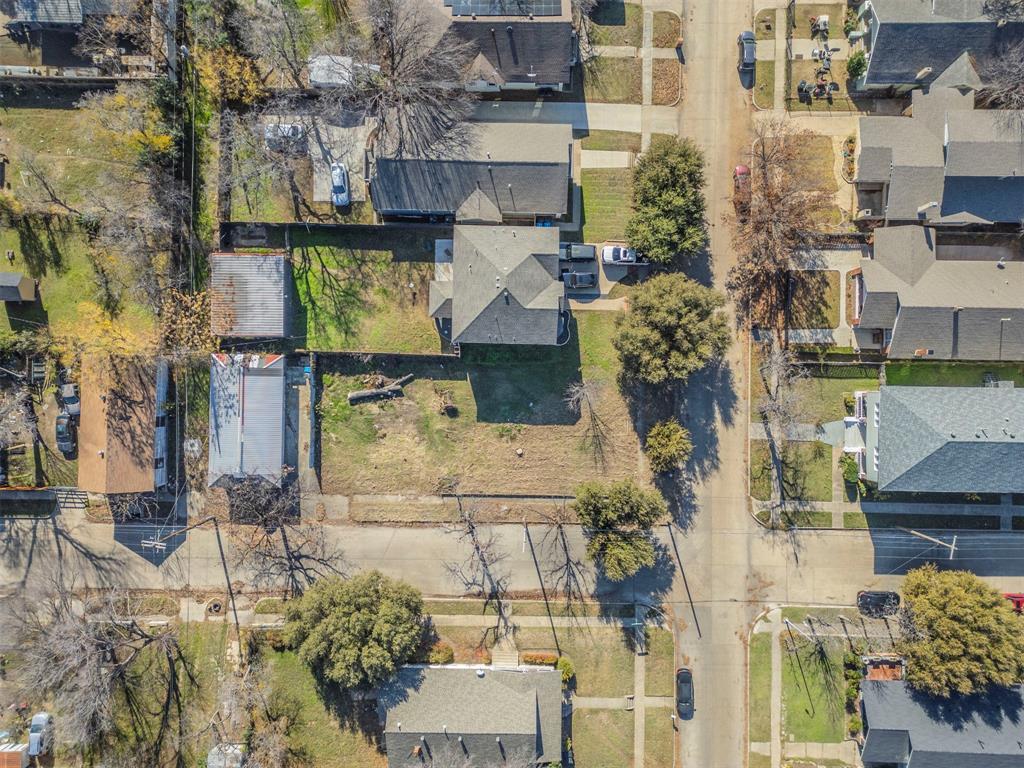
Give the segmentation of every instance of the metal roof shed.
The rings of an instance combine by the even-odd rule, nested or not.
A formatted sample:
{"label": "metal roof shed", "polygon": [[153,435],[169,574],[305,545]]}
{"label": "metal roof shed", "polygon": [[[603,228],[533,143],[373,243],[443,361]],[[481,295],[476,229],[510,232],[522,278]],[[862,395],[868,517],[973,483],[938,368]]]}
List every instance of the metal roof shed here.
{"label": "metal roof shed", "polygon": [[213,333],[218,336],[232,338],[280,338],[287,335],[289,296],[291,281],[291,266],[285,254],[213,253],[211,257],[211,324]]}
{"label": "metal roof shed", "polygon": [[36,287],[33,279],[21,273],[15,272],[0,272],[0,300],[7,302],[30,302],[36,299]]}

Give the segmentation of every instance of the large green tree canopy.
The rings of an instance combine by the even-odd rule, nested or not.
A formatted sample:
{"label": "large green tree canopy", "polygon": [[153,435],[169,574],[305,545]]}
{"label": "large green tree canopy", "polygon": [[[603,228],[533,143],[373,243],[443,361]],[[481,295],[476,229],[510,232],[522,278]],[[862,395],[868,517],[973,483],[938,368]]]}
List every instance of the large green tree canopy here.
{"label": "large green tree canopy", "polygon": [[627,223],[626,236],[628,242],[655,263],[669,263],[678,255],[692,255],[706,245],[704,182],[704,157],[692,140],[666,136],[657,136],[635,164],[633,172],[633,197],[634,213]]}
{"label": "large green tree canopy", "polygon": [[593,482],[580,485],[576,492],[576,511],[580,521],[587,529],[587,552],[611,580],[619,581],[636,573],[641,568],[655,563],[655,549],[649,533],[651,527],[668,513],[664,499],[656,492],[640,488],[631,479],[605,485]]}
{"label": "large green tree canopy", "polygon": [[907,660],[907,681],[913,687],[929,694],[945,697],[955,694],[980,693],[993,686],[1004,687],[1020,683],[1024,677],[1024,618],[1012,611],[1012,604],[974,574],[966,571],[938,571],[933,564],[909,572],[903,586],[903,636],[898,648]]}
{"label": "large green tree canopy", "polygon": [[420,593],[409,584],[387,578],[378,571],[370,571],[348,579],[331,577],[319,580],[298,600],[288,604],[287,636],[297,646],[300,658],[328,679],[348,688],[377,684],[392,677],[400,665],[408,661],[419,646],[423,635],[423,602]]}
{"label": "large green tree canopy", "polygon": [[716,291],[701,285],[679,273],[659,275],[638,286],[631,296],[629,310],[617,319],[617,333],[613,341],[627,375],[645,383],[656,385],[675,380],[682,382],[708,362],[721,356],[728,347],[730,337],[725,317],[718,311],[725,305],[724,297]]}

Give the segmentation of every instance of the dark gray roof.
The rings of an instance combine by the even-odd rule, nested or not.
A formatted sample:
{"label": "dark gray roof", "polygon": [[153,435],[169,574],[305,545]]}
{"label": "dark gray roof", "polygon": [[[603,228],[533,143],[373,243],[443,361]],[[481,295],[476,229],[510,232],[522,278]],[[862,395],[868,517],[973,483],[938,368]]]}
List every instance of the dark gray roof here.
{"label": "dark gray roof", "polygon": [[569,167],[568,163],[491,163],[458,160],[382,159],[376,161],[376,173],[371,182],[373,205],[380,213],[393,215],[454,214],[472,193],[479,190],[506,216],[527,215],[564,215],[567,205]]}
{"label": "dark gray roof", "polygon": [[81,0],[16,0],[12,21],[34,24],[81,24],[83,20],[83,10]]}
{"label": "dark gray roof", "polygon": [[484,20],[480,21],[460,21],[452,22],[450,31],[460,39],[471,44],[479,54],[471,67],[471,75],[495,84],[516,83],[556,84],[570,82],[574,40],[573,28],[571,22],[505,21]]}
{"label": "dark gray roof", "polygon": [[231,480],[258,475],[278,485],[281,481],[284,458],[285,390],[285,358],[280,355],[241,355],[214,354],[211,363],[209,420],[208,485],[223,485]]}
{"label": "dark gray roof", "polygon": [[890,178],[893,155],[893,149],[888,146],[870,146],[864,145],[857,160],[856,173],[856,182],[888,182]]}
{"label": "dark gray roof", "polygon": [[864,681],[861,686],[867,735],[862,756],[866,768],[887,764],[903,764],[909,754],[908,768],[1021,768],[1024,764],[1024,746],[1021,741],[1024,730],[1024,690],[1020,687],[991,691],[982,695],[941,699],[913,692],[904,681]]}
{"label": "dark gray roof", "polygon": [[1018,493],[1024,491],[1024,390],[983,387],[886,387],[881,387],[878,437],[879,489],[885,491],[963,493]]}
{"label": "dark gray roof", "polygon": [[237,338],[278,338],[287,335],[287,305],[290,287],[291,265],[283,253],[271,254],[217,253],[211,255],[211,319],[213,333],[219,336]]}
{"label": "dark gray roof", "polygon": [[[413,766],[419,768],[434,755],[442,755],[449,751],[467,756],[470,766],[501,765],[504,757],[523,752],[540,763],[560,760],[562,736],[561,699],[561,680],[558,672],[549,668],[524,668],[509,670],[455,666],[442,667],[412,665],[401,668],[395,680],[380,686],[377,701],[385,719],[385,743],[390,768]],[[423,759],[414,753],[417,748],[423,750]]]}
{"label": "dark gray roof", "polygon": [[[450,287],[443,281],[431,282],[431,305],[437,307],[436,317],[451,316],[451,340],[460,343],[552,345],[557,343],[564,302],[564,287],[559,278],[559,231],[554,228],[524,227],[501,227],[460,225],[454,228],[452,276]],[[450,306],[445,303],[446,293],[452,295]]]}
{"label": "dark gray roof", "polygon": [[872,0],[872,4],[880,18],[885,21],[895,21],[929,23],[946,23],[950,21],[968,21],[984,19],[985,0]]}
{"label": "dark gray roof", "polygon": [[895,324],[899,306],[899,298],[896,292],[868,292],[865,298],[860,317],[859,326],[868,329],[891,329]]}

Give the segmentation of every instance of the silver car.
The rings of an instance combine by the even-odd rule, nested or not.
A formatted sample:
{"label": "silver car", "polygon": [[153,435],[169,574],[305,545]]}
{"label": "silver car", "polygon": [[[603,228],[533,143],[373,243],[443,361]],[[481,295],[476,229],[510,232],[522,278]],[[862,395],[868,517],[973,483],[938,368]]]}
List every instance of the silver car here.
{"label": "silver car", "polygon": [[615,246],[607,245],[602,250],[602,262],[606,264],[623,264],[621,263],[631,264],[637,262],[637,255],[635,249],[619,246]]}
{"label": "silver car", "polygon": [[53,729],[53,718],[49,713],[39,712],[32,716],[29,732],[29,741],[28,756],[35,757],[49,754],[52,749],[54,736]]}
{"label": "silver car", "polygon": [[333,206],[338,207],[348,206],[351,201],[347,167],[341,163],[332,163],[330,168],[331,172],[331,201]]}
{"label": "silver car", "polygon": [[66,383],[60,386],[59,395],[60,402],[63,411],[76,418],[80,417],[81,409],[81,403],[77,384],[71,383]]}

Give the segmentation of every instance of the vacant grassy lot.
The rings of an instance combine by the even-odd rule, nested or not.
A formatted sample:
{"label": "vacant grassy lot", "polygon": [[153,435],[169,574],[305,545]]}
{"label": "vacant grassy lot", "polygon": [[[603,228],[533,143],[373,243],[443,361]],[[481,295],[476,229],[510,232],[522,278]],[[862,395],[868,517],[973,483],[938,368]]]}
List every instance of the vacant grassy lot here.
{"label": "vacant grassy lot", "polygon": [[299,311],[294,314],[296,346],[319,350],[347,350],[432,353],[441,351],[441,342],[427,308],[430,281],[433,277],[433,250],[435,233],[415,230],[390,230],[383,227],[381,233],[332,235],[328,241],[293,248],[292,261]]}
{"label": "vacant grassy lot", "polygon": [[[443,479],[457,477],[463,492],[546,494],[569,494],[582,480],[623,478],[636,474],[638,444],[626,405],[615,384],[619,363],[610,342],[615,316],[611,312],[580,313],[572,328],[572,340],[564,347],[509,351],[473,352],[464,347],[462,359],[442,362],[348,362],[323,376],[323,393],[320,405],[322,449],[322,483],[328,493],[434,493]],[[586,435],[592,434],[590,418],[569,412],[563,398],[568,384],[581,379],[597,383],[601,391],[595,410],[604,426],[604,462],[584,446]],[[390,401],[349,406],[346,392],[366,387],[366,375],[379,372],[390,379],[412,372],[417,378],[405,388],[405,397]],[[455,407],[441,414],[441,397],[448,396]]]}
{"label": "vacant grassy lot", "polygon": [[591,13],[590,40],[594,45],[637,46],[642,45],[643,11],[639,4],[618,2],[617,0],[602,0]]}
{"label": "vacant grassy lot", "polygon": [[592,130],[581,140],[581,148],[588,150],[603,150],[640,152],[641,147],[641,134],[626,131]]}
{"label": "vacant grassy lot", "polygon": [[775,107],[774,101],[775,81],[775,60],[758,60],[755,65],[755,74],[753,92],[754,103],[761,109],[771,109]]}
{"label": "vacant grassy lot", "polygon": [[[13,265],[4,260],[4,270],[23,272],[39,282],[38,299],[32,304],[0,303],[0,330],[26,331],[47,325],[56,336],[69,336],[87,348],[119,350],[124,349],[143,351],[155,345],[155,319],[150,310],[123,297],[105,309],[102,305],[96,275],[85,235],[72,225],[55,219],[48,222],[35,218],[23,221],[15,228],[0,228],[0,252],[13,251],[15,255]],[[109,269],[108,275],[119,291],[133,278],[124,267],[115,263],[106,265]]]}
{"label": "vacant grassy lot", "polygon": [[678,15],[669,11],[655,11],[653,17],[653,46],[664,48],[674,48],[681,34],[681,23]]}
{"label": "vacant grassy lot", "polygon": [[986,374],[990,374],[997,380],[1013,380],[1016,386],[1024,386],[1024,365],[1003,363],[969,363],[926,361],[905,361],[886,363],[886,384],[897,386],[983,386]]}
{"label": "vacant grassy lot", "polygon": [[633,713],[619,710],[588,710],[576,709],[573,713],[572,733],[573,751],[576,765],[580,768],[631,768],[633,764],[633,745],[634,717]]}
{"label": "vacant grassy lot", "polygon": [[790,92],[787,97],[787,108],[791,111],[818,111],[857,112],[857,106],[848,94],[849,81],[846,71],[846,63],[842,60],[833,59],[830,74],[825,75],[827,82],[839,84],[839,90],[833,93],[827,98],[805,98],[803,102],[799,101],[798,85],[802,80],[813,86],[819,77],[815,73],[820,63],[812,60],[790,60],[786,63],[790,68]]}
{"label": "vacant grassy lot", "polygon": [[793,329],[833,329],[839,326],[839,302],[841,298],[839,286],[840,272],[831,270],[801,270],[790,273],[790,284],[789,327]]}
{"label": "vacant grassy lot", "polygon": [[23,158],[31,157],[44,171],[68,206],[82,210],[88,209],[94,197],[97,177],[104,173],[118,174],[122,164],[111,159],[109,148],[94,139],[94,128],[89,113],[75,108],[78,95],[41,90],[28,95],[16,96],[7,91],[0,112],[0,140],[11,163],[7,169],[7,177],[16,198],[24,192]]}
{"label": "vacant grassy lot", "polygon": [[[832,501],[832,473],[831,446],[821,442],[788,442],[785,447],[781,460],[783,464],[783,485],[786,498],[808,501]],[[770,500],[773,470],[768,442],[764,440],[751,440],[750,444],[751,494],[755,499]]]}
{"label": "vacant grassy lot", "polygon": [[844,709],[844,686],[842,660],[843,653],[840,641],[833,639],[825,641],[822,652],[816,651],[814,645],[798,638],[796,650],[790,653],[787,644],[788,638],[784,636],[779,639],[783,646],[782,689],[783,721],[783,740],[790,739],[799,742],[837,743],[843,741],[845,716]]}
{"label": "vacant grassy lot", "polygon": [[656,59],[652,62],[653,70],[653,91],[652,98],[653,104],[669,106],[676,104],[680,97],[681,64],[673,59]]}
{"label": "vacant grassy lot", "polygon": [[625,234],[625,227],[631,211],[631,200],[632,174],[629,169],[582,169],[581,180],[583,203],[582,227],[584,241],[590,243],[600,243],[608,241],[623,241]]}
{"label": "vacant grassy lot", "polygon": [[583,77],[584,99],[589,102],[598,102],[640,104],[642,100],[642,61],[638,58],[620,58],[599,56],[585,63]]}
{"label": "vacant grassy lot", "polygon": [[751,635],[749,649],[749,686],[748,701],[749,723],[749,742],[765,742],[771,739],[771,633],[757,633]]}
{"label": "vacant grassy lot", "polygon": [[756,15],[754,21],[754,29],[756,40],[775,40],[775,23],[776,13],[774,8],[770,8],[759,11]]}
{"label": "vacant grassy lot", "polygon": [[633,674],[634,654],[625,630],[613,627],[562,627],[556,628],[557,636],[551,628],[531,628],[518,628],[515,636],[516,644],[520,651],[549,651],[567,655],[573,660],[576,671],[576,690],[579,695],[605,697],[624,696],[633,692]]}
{"label": "vacant grassy lot", "polygon": [[792,37],[800,39],[812,39],[810,18],[825,15],[829,15],[829,33],[832,38],[840,37],[842,33],[846,4],[838,3],[808,3],[794,5],[794,27],[792,31]]}
{"label": "vacant grassy lot", "polygon": [[645,765],[669,767],[673,765],[674,732],[672,716],[674,709],[650,707],[645,711]]}
{"label": "vacant grassy lot", "polygon": [[674,696],[674,675],[675,671],[674,654],[674,646],[672,634],[668,629],[654,628],[649,631],[648,637],[647,654],[644,658],[646,694],[650,696]]}
{"label": "vacant grassy lot", "polygon": [[266,652],[266,660],[270,668],[274,687],[298,705],[299,713],[294,722],[294,727],[288,738],[289,746],[306,756],[310,764],[325,768],[348,768],[356,765],[368,768],[381,768],[388,763],[382,750],[376,746],[382,739],[381,727],[374,712],[369,707],[356,713],[340,701],[325,701],[320,695],[315,678],[307,666],[300,661],[294,652]]}

